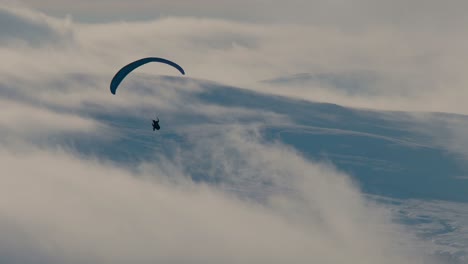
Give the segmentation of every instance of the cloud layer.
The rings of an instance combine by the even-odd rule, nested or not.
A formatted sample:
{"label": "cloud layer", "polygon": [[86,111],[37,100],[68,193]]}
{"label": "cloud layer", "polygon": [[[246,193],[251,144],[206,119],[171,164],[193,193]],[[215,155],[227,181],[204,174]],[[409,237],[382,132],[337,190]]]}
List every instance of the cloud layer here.
{"label": "cloud layer", "polygon": [[[463,101],[467,94],[465,89],[467,82],[464,72],[468,55],[465,48],[468,38],[456,25],[461,18],[455,15],[450,19],[443,19],[450,10],[460,10],[458,4],[451,3],[442,7],[435,3],[423,4],[425,13],[440,17],[441,24],[409,23],[426,17],[417,12],[407,12],[417,14],[414,18],[404,13],[403,9],[414,7],[402,2],[392,3],[392,9],[406,19],[400,18],[401,27],[392,14],[377,16],[384,9],[362,0],[357,6],[367,7],[362,10],[353,7],[349,10],[358,12],[354,19],[376,17],[376,23],[364,21],[356,24],[359,29],[345,29],[341,25],[349,22],[337,25],[249,22],[241,20],[225,20],[213,18],[176,17],[168,16],[164,18],[142,22],[119,22],[100,24],[88,24],[72,23],[70,19],[55,19],[41,14],[4,8],[2,12],[8,15],[10,22],[6,24],[2,39],[11,38],[15,28],[27,28],[14,34],[17,39],[29,39],[28,43],[56,45],[53,50],[46,48],[38,50],[28,45],[0,50],[2,57],[13,63],[2,66],[1,71],[6,74],[28,73],[28,78],[41,74],[57,74],[83,72],[101,73],[110,76],[121,66],[137,58],[153,55],[170,58],[184,66],[189,76],[221,82],[227,84],[317,101],[325,101],[358,107],[399,110],[436,111],[454,112],[463,114],[468,112]],[[307,76],[331,76],[334,81],[325,83],[313,78],[306,78],[300,82],[282,82],[273,87],[261,81],[281,78],[285,80],[297,80],[298,73]],[[162,66],[150,66],[140,70],[148,73],[175,74]],[[44,33],[39,39],[25,29],[39,26]],[[334,10],[346,3],[328,6]],[[61,36],[62,42],[48,36]],[[351,76],[353,84],[347,84]],[[421,25],[413,28],[407,25]],[[365,15],[358,16],[367,9]],[[47,60],[47,68],[42,64]],[[34,24],[30,21],[41,21]]]}
{"label": "cloud layer", "polygon": [[[7,235],[0,238],[0,255],[4,263],[168,263],[311,263],[428,263],[416,245],[421,242],[406,234],[401,226],[392,223],[389,212],[364,198],[350,178],[333,167],[308,160],[282,144],[264,142],[257,129],[256,122],[267,123],[282,116],[273,113],[192,102],[189,95],[204,88],[189,80],[151,79],[141,73],[173,74],[170,68],[159,65],[149,65],[127,80],[125,89],[113,97],[108,90],[108,82],[118,68],[136,58],[154,54],[172,59],[184,66],[189,76],[243,87],[263,92],[270,92],[311,100],[325,100],[363,107],[437,110],[465,112],[465,107],[454,103],[462,97],[450,95],[441,98],[441,87],[457,93],[465,81],[460,74],[464,62],[459,43],[448,51],[440,48],[441,42],[429,35],[370,28],[358,33],[313,25],[256,23],[185,17],[172,17],[144,22],[120,22],[100,24],[84,24],[53,18],[28,9],[1,7],[0,12],[7,23],[2,24],[0,54],[9,63],[0,65],[0,95],[8,110],[0,115],[1,140],[0,167],[8,169],[0,178],[0,232]],[[90,113],[140,115],[153,104],[158,105],[158,111],[179,115],[189,113],[207,122],[182,127],[183,131],[197,138],[187,138],[190,150],[176,149],[172,155],[153,154],[154,160],[132,169],[95,157],[84,157],[69,144],[49,144],[59,136],[75,136],[76,130],[90,137],[98,135],[103,127],[90,117]],[[288,78],[297,73],[325,74],[339,81],[296,86]],[[372,78],[372,86],[351,95],[339,78],[347,77],[356,75],[358,86],[363,72]],[[253,119],[250,125],[240,129],[231,124],[240,117]],[[284,78],[288,81],[275,87],[260,81]],[[209,181],[193,182],[199,172]],[[439,98],[429,107],[426,102],[428,98]],[[439,71],[441,61],[446,70]],[[155,85],[166,89],[152,90]]]}
{"label": "cloud layer", "polygon": [[[8,173],[2,176],[0,212],[3,223],[0,228],[10,235],[1,240],[5,263],[27,262],[44,263],[124,263],[132,262],[147,263],[161,262],[186,263],[242,263],[252,261],[259,263],[283,263],[289,261],[306,264],[311,261],[342,263],[358,260],[362,263],[386,263],[423,261],[395,245],[406,235],[388,221],[386,213],[371,203],[367,203],[346,176],[329,167],[309,162],[285,147],[257,143],[255,137],[245,137],[241,131],[220,135],[210,135],[211,144],[193,148],[190,155],[199,156],[210,153],[207,171],[211,171],[235,191],[226,192],[214,186],[192,183],[179,164],[189,163],[188,157],[178,156],[176,160],[160,164],[145,164],[136,174],[90,160],[82,160],[61,150],[47,150],[31,149],[19,151],[5,150],[0,154],[2,167],[8,167]],[[263,202],[243,198],[235,193],[263,196]],[[265,193],[264,181],[277,190]],[[231,148],[233,155],[228,154],[223,150]]]}

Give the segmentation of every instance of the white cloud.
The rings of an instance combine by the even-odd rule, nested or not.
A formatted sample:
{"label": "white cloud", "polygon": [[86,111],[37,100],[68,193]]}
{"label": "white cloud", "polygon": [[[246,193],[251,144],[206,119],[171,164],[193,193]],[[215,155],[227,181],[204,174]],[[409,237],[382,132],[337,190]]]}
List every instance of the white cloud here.
{"label": "white cloud", "polygon": [[66,40],[72,38],[70,27],[70,20],[62,20],[54,19],[48,16],[23,8],[16,8],[0,6],[0,21],[2,25],[2,30],[0,33],[0,44],[16,45],[27,44],[27,45],[38,46],[45,44],[56,44]]}
{"label": "white cloud", "polygon": [[[312,262],[328,263],[423,263],[419,251],[412,248],[412,240],[394,225],[386,211],[365,200],[347,176],[330,167],[309,161],[282,145],[270,145],[261,141],[254,130],[239,130],[223,123],[220,128],[192,127],[189,134],[198,136],[190,153],[182,151],[174,158],[162,157],[165,163],[143,164],[136,173],[94,160],[83,160],[65,151],[55,151],[45,147],[39,150],[26,145],[19,149],[8,144],[1,147],[0,166],[8,171],[0,176],[0,232],[8,234],[8,239],[0,238],[5,262],[64,263],[126,263],[130,262],[217,263],[308,263]],[[392,31],[377,33],[371,30],[355,34],[334,29],[296,25],[272,25],[234,22],[219,20],[172,17],[148,22],[87,25],[58,20],[31,11],[32,17],[41,17],[41,22],[31,22],[46,28],[46,32],[61,32],[52,23],[66,24],[68,35],[57,35],[69,40],[58,46],[44,41],[45,45],[0,45],[0,55],[10,63],[0,65],[1,95],[11,108],[0,117],[1,124],[16,131],[24,130],[20,119],[31,117],[36,126],[48,135],[58,131],[95,129],[95,123],[79,115],[95,105],[103,106],[100,110],[141,111],[152,103],[171,113],[187,111],[212,118],[222,114],[251,116],[255,110],[225,108],[191,101],[187,94],[199,92],[200,87],[189,81],[181,85],[161,80],[149,80],[137,75],[140,89],[166,88],[145,96],[135,90],[135,78],[126,80],[125,88],[113,97],[108,90],[108,82],[118,68],[133,59],[154,54],[172,59],[183,65],[189,76],[256,89],[270,89],[257,81],[302,72],[342,72],[372,69],[384,84],[376,89],[384,94],[368,104],[364,94],[352,99],[331,93],[329,99],[370,107],[424,107],[423,101],[417,101],[418,90],[410,90],[416,99],[410,102],[402,101],[399,93],[413,84],[431,84],[416,77],[439,62],[429,55],[429,65],[410,57],[420,42],[414,39],[407,47],[404,32],[395,39]],[[273,91],[307,99],[316,99],[327,92],[313,93],[292,89]],[[172,69],[159,65],[147,65],[140,73],[174,74]],[[219,184],[195,184],[186,179],[197,172]],[[16,21],[37,21],[5,8]],[[396,91],[388,92],[389,84],[402,83]],[[260,119],[277,118],[273,113],[261,113]],[[430,47],[420,52],[422,56],[438,48]],[[438,95],[436,87],[431,87],[432,96]],[[393,48],[394,54],[384,53],[389,48]],[[63,109],[65,113],[50,109]]]}
{"label": "white cloud", "polygon": [[[11,256],[7,263],[22,262],[73,263],[125,263],[132,262],[147,263],[162,262],[185,263],[243,263],[252,261],[258,263],[307,263],[313,262],[351,263],[358,261],[362,263],[423,263],[418,252],[398,246],[398,241],[404,236],[381,209],[365,201],[346,176],[329,167],[309,162],[293,152],[279,145],[263,145],[251,136],[246,137],[242,131],[233,131],[227,134],[209,135],[213,142],[193,148],[194,156],[213,153],[205,162],[218,169],[214,174],[239,190],[247,190],[254,182],[235,182],[245,177],[279,186],[279,192],[267,193],[263,203],[227,193],[215,185],[195,184],[188,181],[180,164],[189,161],[189,157],[179,156],[168,164],[153,164],[145,166],[136,174],[90,160],[81,160],[63,151],[29,149],[21,152],[3,149],[0,155],[0,165],[9,169],[3,176],[0,189],[0,230],[8,229],[9,237],[0,238],[5,256]],[[254,193],[264,188],[254,188],[247,191]],[[232,149],[233,156],[224,150]],[[286,185],[287,191],[280,189]],[[19,251],[25,247],[29,251]]]}
{"label": "white cloud", "polygon": [[[468,157],[468,119],[462,115],[456,115],[436,114],[434,115],[421,113],[411,114],[409,118],[415,122],[413,129],[422,135],[423,135],[435,145],[445,149],[456,155],[460,163],[464,163]],[[465,175],[457,175],[460,179],[465,178]]]}
{"label": "white cloud", "polygon": [[[446,31],[436,36],[432,32],[381,26],[365,28],[359,31],[342,30],[321,25],[267,24],[229,21],[218,19],[168,17],[163,19],[141,22],[118,22],[102,24],[88,24],[72,23],[68,20],[55,19],[29,11],[27,18],[6,7],[13,21],[41,21],[36,24],[66,40],[57,47],[5,46],[0,47],[0,55],[11,63],[0,65],[1,78],[18,78],[40,84],[44,79],[63,78],[63,74],[87,73],[99,76],[99,82],[88,88],[106,92],[109,81],[118,68],[135,59],[146,56],[157,56],[169,58],[181,64],[187,72],[187,77],[206,79],[256,90],[296,97],[309,100],[326,101],[357,107],[400,110],[437,111],[468,113],[463,100],[467,95],[464,88],[468,82],[464,73],[468,55],[465,49],[468,37],[456,31]],[[291,82],[276,87],[259,81],[294,75],[298,73],[308,73],[314,75],[326,74],[342,81],[331,83],[332,87],[314,82],[297,85]],[[149,65],[137,70],[142,73],[176,75],[172,68],[161,65]],[[346,81],[349,75],[356,74],[354,86],[364,86],[351,95]],[[370,84],[366,76],[359,75],[365,73],[374,79]],[[57,28],[64,28],[67,34],[63,35]]]}
{"label": "white cloud", "polygon": [[88,119],[69,113],[58,113],[45,108],[31,106],[27,104],[4,100],[0,100],[0,102],[5,109],[0,113],[0,127],[3,137],[0,141],[4,142],[10,140],[15,140],[29,138],[38,138],[67,132],[80,133],[96,133],[102,127],[92,119]]}
{"label": "white cloud", "polygon": [[70,0],[43,0],[39,2],[32,0],[23,0],[20,2],[45,11],[59,15],[72,14],[80,19],[103,20],[113,20],[138,19],[142,16],[153,18],[160,16],[189,16],[219,18],[244,21],[287,23],[304,23],[318,25],[338,27],[344,29],[359,30],[363,28],[390,27],[398,27],[404,29],[425,30],[429,31],[440,30],[462,30],[467,21],[463,11],[467,8],[466,2],[461,0],[451,0],[442,2],[435,0],[416,0],[408,1],[398,0],[390,2],[383,0],[356,0],[352,2],[341,0],[293,0],[286,2],[278,0],[241,0],[237,1],[221,0],[176,1],[162,0],[137,0],[130,2],[123,0],[103,0],[97,1],[85,0],[78,2]]}

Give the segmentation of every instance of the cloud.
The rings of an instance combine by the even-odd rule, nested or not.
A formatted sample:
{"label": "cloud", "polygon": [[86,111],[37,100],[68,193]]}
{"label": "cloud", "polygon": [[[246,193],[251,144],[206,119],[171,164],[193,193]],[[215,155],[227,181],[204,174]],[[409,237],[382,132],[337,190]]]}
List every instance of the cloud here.
{"label": "cloud", "polygon": [[[260,91],[316,101],[326,101],[356,107],[417,111],[440,111],[462,113],[468,112],[462,100],[467,95],[464,88],[467,83],[464,72],[468,55],[464,48],[468,38],[457,31],[445,31],[436,36],[430,31],[385,26],[377,22],[374,27],[364,27],[359,30],[347,30],[315,24],[267,23],[225,20],[221,19],[185,17],[166,17],[155,20],[135,22],[112,22],[100,24],[83,24],[66,19],[51,18],[34,11],[20,11],[4,7],[3,12],[18,25],[25,24],[42,28],[44,32],[69,32],[40,34],[41,47],[17,46],[0,45],[0,55],[11,63],[0,66],[2,78],[31,80],[31,88],[52,79],[63,78],[64,74],[92,74],[98,77],[97,82],[81,89],[105,91],[112,76],[120,67],[133,60],[147,56],[160,56],[176,61],[186,69],[187,76]],[[287,82],[274,86],[260,81],[282,78],[298,74],[313,76],[333,76],[333,82]],[[139,73],[175,75],[171,68],[154,64],[138,69]],[[27,34],[23,37],[9,34],[8,40],[19,40],[29,37],[34,38],[35,34]],[[56,43],[61,43],[59,47],[49,48]],[[79,88],[79,80],[73,80]]]}
{"label": "cloud", "polygon": [[[12,24],[3,36],[11,43],[37,38],[30,30],[38,28],[39,46],[1,44],[0,53],[7,63],[0,65],[0,92],[3,97],[23,102],[83,111],[93,109],[142,113],[140,108],[133,110],[136,105],[149,108],[156,104],[159,111],[195,111],[212,116],[225,109],[216,106],[202,107],[196,102],[186,103],[191,98],[189,94],[200,92],[200,86],[186,79],[182,86],[168,79],[150,80],[139,74],[160,75],[175,75],[172,68],[154,64],[145,66],[130,75],[123,84],[126,89],[119,90],[118,96],[109,96],[108,87],[111,78],[119,68],[130,61],[145,56],[154,55],[171,58],[185,67],[188,77],[209,80],[263,92],[316,101],[326,101],[354,107],[416,111],[444,111],[465,114],[468,110],[464,104],[466,81],[464,72],[467,54],[464,49],[467,39],[464,35],[447,32],[443,40],[425,32],[412,32],[394,28],[364,29],[358,32],[338,30],[334,28],[314,25],[268,24],[187,17],[169,17],[162,19],[141,22],[116,22],[101,24],[80,24],[67,19],[56,19],[33,10],[4,6],[1,11]],[[139,88],[154,92],[150,95],[136,94]],[[26,29],[11,34],[13,26]],[[274,84],[261,82],[263,80],[283,80]],[[253,113],[239,109],[244,115]]]}
{"label": "cloud", "polygon": [[12,45],[25,44],[33,46],[38,46],[46,44],[53,44],[72,37],[72,33],[68,27],[70,21],[59,21],[36,12],[32,12],[26,9],[0,7],[0,22],[2,30],[0,34],[0,45]]}
{"label": "cloud", "polygon": [[0,129],[2,136],[1,142],[5,143],[8,142],[27,139],[36,141],[42,139],[61,134],[70,133],[78,134],[81,133],[96,134],[105,127],[100,125],[92,119],[84,118],[74,114],[68,113],[59,113],[46,108],[37,107],[31,106],[27,104],[4,100],[0,100],[0,103],[6,108],[0,114]]}
{"label": "cloud", "polygon": [[[278,143],[272,144],[262,141],[254,121],[268,123],[272,119],[285,118],[273,113],[204,103],[193,99],[191,95],[207,88],[189,80],[172,77],[150,78],[143,74],[172,74],[172,69],[159,65],[148,65],[128,78],[116,96],[109,95],[108,82],[116,71],[131,60],[152,54],[173,59],[185,68],[189,76],[243,87],[264,92],[272,92],[311,100],[327,93],[301,93],[308,88],[288,90],[263,86],[258,81],[303,72],[324,72],[339,77],[339,73],[372,69],[384,84],[378,89],[385,90],[392,82],[405,84],[389,94],[398,98],[399,92],[414,82],[421,72],[416,66],[426,65],[426,61],[408,59],[418,41],[408,47],[401,40],[392,40],[394,34],[369,31],[357,36],[334,29],[296,25],[274,25],[207,19],[170,17],[146,22],[93,24],[72,23],[68,20],[57,20],[31,11],[32,20],[6,8],[15,21],[31,21],[54,32],[51,20],[66,24],[74,38],[58,46],[44,40],[40,45],[0,45],[0,52],[11,64],[0,66],[0,95],[11,110],[0,117],[0,124],[18,134],[21,145],[1,142],[0,167],[9,169],[1,176],[0,195],[0,231],[9,238],[0,238],[5,262],[64,263],[126,263],[130,262],[217,263],[307,263],[314,262],[349,263],[423,263],[423,254],[412,246],[417,242],[392,222],[388,212],[364,198],[349,177],[331,166],[307,160],[295,151]],[[90,113],[140,115],[146,110],[153,109],[176,116],[189,112],[198,118],[189,126],[182,126],[190,148],[174,150],[171,154],[154,154],[153,160],[131,170],[123,165],[78,153],[64,142],[57,149],[49,145],[31,146],[21,120],[31,118],[38,130],[49,136],[77,131],[96,131],[96,123],[89,117]],[[337,99],[363,106],[377,106],[375,102],[391,106],[405,103],[389,101],[386,93],[367,105],[365,95],[359,94],[357,99],[330,93],[329,101]],[[254,119],[241,129],[231,124],[241,116]],[[395,54],[384,54],[387,47],[392,47]],[[430,69],[434,58],[428,57]],[[200,115],[209,120],[201,123]],[[37,22],[38,17],[48,22]],[[20,40],[22,36],[9,36]]]}
{"label": "cloud", "polygon": [[389,199],[379,197],[378,199],[384,200],[389,206],[399,220],[408,224],[414,232],[416,232],[420,237],[429,238],[435,242],[432,251],[436,253],[438,262],[447,263],[462,263],[466,262],[466,254],[467,232],[467,228],[466,217],[468,210],[466,203],[456,203],[444,201],[412,200],[414,199],[405,200]]}
{"label": "cloud", "polygon": [[[463,115],[431,114],[418,113],[410,115],[410,120],[416,122],[412,129],[416,131],[425,137],[427,141],[432,141],[432,143],[448,151],[452,154],[457,155],[457,159],[460,163],[464,163],[467,158],[468,160],[468,138],[467,134],[468,130],[468,118]],[[466,175],[457,175],[461,180]]]}
{"label": "cloud", "polygon": [[123,0],[104,0],[98,1],[84,0],[77,3],[70,0],[44,0],[40,2],[29,0],[22,0],[22,2],[36,8],[59,15],[72,14],[78,18],[84,20],[102,21],[114,20],[139,19],[143,16],[147,18],[155,18],[161,16],[189,16],[213,18],[220,18],[232,20],[271,23],[304,23],[323,26],[331,26],[349,30],[359,30],[363,28],[388,27],[396,27],[415,30],[463,30],[463,26],[467,21],[463,12],[467,7],[466,2],[458,0],[442,2],[435,0],[414,0],[410,2],[399,0],[393,2],[369,0],[358,0],[351,2],[340,0],[292,0],[287,3],[277,0],[266,1],[262,0],[239,1],[219,0],[200,0],[196,2],[160,0],[155,1],[143,0],[137,0],[130,3]]}
{"label": "cloud", "polygon": [[[163,163],[142,165],[138,172],[131,172],[88,159],[84,160],[62,150],[34,149],[19,151],[9,148],[2,148],[0,162],[2,167],[8,166],[8,173],[2,175],[2,184],[0,188],[0,230],[8,229],[9,236],[0,238],[1,243],[9,246],[3,249],[9,263],[21,262],[27,263],[32,259],[37,263],[124,263],[133,262],[146,263],[163,262],[186,263],[243,263],[251,261],[258,263],[283,263],[287,261],[298,263],[322,262],[345,263],[357,261],[361,263],[388,263],[417,261],[419,253],[397,247],[397,240],[405,236],[389,220],[385,211],[366,201],[345,175],[329,167],[305,160],[293,151],[280,145],[267,145],[260,143],[250,132],[246,136],[242,130],[206,136],[214,140],[210,145],[195,146],[192,157],[212,153],[204,162],[224,184],[191,183],[182,163],[189,162],[188,156],[182,155]],[[263,201],[247,198],[238,190],[254,194],[265,188],[254,188],[255,180],[279,187],[278,191],[264,194]],[[238,191],[227,191],[223,187],[230,186]]]}

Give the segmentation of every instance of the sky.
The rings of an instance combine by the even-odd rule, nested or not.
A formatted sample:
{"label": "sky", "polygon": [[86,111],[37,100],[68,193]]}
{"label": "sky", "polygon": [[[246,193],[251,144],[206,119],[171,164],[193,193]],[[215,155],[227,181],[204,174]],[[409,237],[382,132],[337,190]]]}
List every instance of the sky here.
{"label": "sky", "polygon": [[[207,82],[242,88],[270,95],[280,95],[312,102],[326,102],[352,107],[378,110],[440,112],[467,115],[468,51],[467,18],[463,12],[468,6],[466,1],[382,1],[360,0],[353,1],[275,0],[231,1],[219,0],[179,1],[119,0],[79,1],[63,0],[23,1],[0,0],[0,55],[5,63],[0,64],[0,101],[5,110],[0,113],[0,167],[8,169],[0,177],[0,263],[188,263],[311,263],[431,263],[424,251],[425,244],[393,220],[392,212],[381,205],[368,200],[352,177],[329,163],[310,160],[294,149],[279,142],[267,143],[262,137],[257,123],[292,122],[277,113],[217,105],[202,105],[192,101],[193,95],[205,89],[200,83]],[[155,162],[143,162],[131,168],[94,156],[82,155],[68,138],[90,138],[108,141],[113,130],[91,115],[97,108],[105,114],[118,111],[139,116],[156,103],[160,111],[172,116],[188,113],[211,120],[196,127],[180,125],[186,134],[198,135],[189,153],[179,150],[168,156],[155,153]],[[159,80],[133,79],[128,83],[144,90],[155,83],[165,88],[148,95],[126,91],[113,98],[107,90],[110,77],[127,62],[150,55],[172,59],[183,66],[190,78],[183,85]],[[441,130],[433,129],[434,118],[415,114],[422,125],[413,129],[424,130],[448,151],[468,156],[467,122],[453,117]],[[191,181],[192,173],[183,164],[193,161],[200,156],[215,179],[223,179],[227,186]],[[148,65],[138,73],[178,76],[176,70],[160,65]],[[251,125],[238,128],[229,122],[241,118],[254,120]],[[266,182],[287,192],[270,192],[261,186]]]}
{"label": "sky", "polygon": [[[349,106],[379,109],[446,112],[466,114],[468,110],[463,102],[466,94],[467,78],[465,73],[468,55],[465,48],[467,43],[466,18],[463,13],[467,4],[463,1],[372,1],[364,0],[352,1],[308,1],[296,0],[286,3],[282,1],[202,1],[84,1],[76,2],[58,1],[6,1],[7,6],[28,6],[44,13],[56,16],[55,23],[43,18],[41,24],[54,23],[60,39],[80,46],[68,47],[71,53],[79,54],[78,49],[91,49],[95,52],[120,54],[109,59],[122,64],[133,58],[150,53],[156,53],[176,60],[187,67],[193,77],[218,81],[223,83],[317,101],[327,101]],[[288,84],[278,83],[273,87],[269,81],[278,79],[289,80]],[[341,84],[351,78],[360,89]],[[29,41],[33,41],[37,33],[30,32]],[[112,51],[101,47],[112,44]],[[89,21],[98,23],[90,27]]]}

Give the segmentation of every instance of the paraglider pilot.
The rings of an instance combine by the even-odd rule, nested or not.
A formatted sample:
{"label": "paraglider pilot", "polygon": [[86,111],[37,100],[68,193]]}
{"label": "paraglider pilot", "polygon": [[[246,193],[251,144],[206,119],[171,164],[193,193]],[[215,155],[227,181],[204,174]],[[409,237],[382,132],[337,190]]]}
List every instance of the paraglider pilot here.
{"label": "paraglider pilot", "polygon": [[159,122],[159,118],[158,117],[156,122],[156,120],[153,120],[152,127],[153,125],[153,131],[158,130],[160,130]]}

